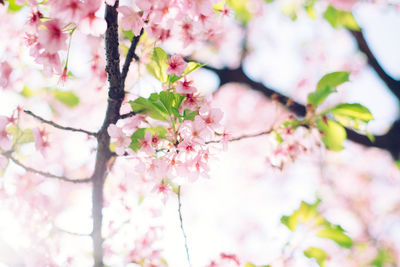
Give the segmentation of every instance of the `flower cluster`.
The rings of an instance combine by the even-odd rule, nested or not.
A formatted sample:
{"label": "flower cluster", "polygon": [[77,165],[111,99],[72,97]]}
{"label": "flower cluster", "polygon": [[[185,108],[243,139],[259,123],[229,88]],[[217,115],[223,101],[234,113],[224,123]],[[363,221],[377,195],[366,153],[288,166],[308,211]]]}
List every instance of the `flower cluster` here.
{"label": "flower cluster", "polygon": [[169,75],[166,90],[158,94],[154,92],[148,99],[140,97],[130,103],[132,110],[138,114],[122,120],[117,125],[111,124],[108,128],[108,132],[115,145],[115,151],[117,155],[135,156],[140,162],[137,168],[137,172],[144,174],[147,180],[154,184],[153,192],[160,193],[165,201],[168,195],[172,193],[171,180],[178,177],[193,181],[201,177],[208,177],[209,168],[207,163],[210,155],[209,141],[213,141],[216,137],[225,136],[221,122],[223,114],[220,109],[212,107],[209,101],[200,96],[196,88],[192,85],[192,81],[184,74],[187,64],[180,55],[173,55],[166,62],[166,71]]}

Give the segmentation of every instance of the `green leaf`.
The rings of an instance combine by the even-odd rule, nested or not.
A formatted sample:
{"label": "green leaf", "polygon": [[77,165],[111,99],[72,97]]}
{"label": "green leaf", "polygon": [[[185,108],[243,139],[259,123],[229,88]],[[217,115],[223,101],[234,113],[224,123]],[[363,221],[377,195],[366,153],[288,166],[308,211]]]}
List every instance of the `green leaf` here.
{"label": "green leaf", "polygon": [[165,127],[159,126],[155,126],[157,127],[152,127],[147,129],[153,136],[156,135],[159,137],[157,138],[166,139],[166,135],[168,132],[168,131]]}
{"label": "green leaf", "polygon": [[369,131],[365,131],[365,134],[371,142],[375,142],[375,136],[370,133]]}
{"label": "green leaf", "polygon": [[140,141],[143,140],[144,140],[145,132],[146,132],[146,128],[140,128],[134,132],[131,137],[131,143],[129,147],[136,152],[140,149],[141,145],[142,145]]}
{"label": "green leaf", "polygon": [[246,263],[244,267],[257,267],[257,266],[251,263]]}
{"label": "green leaf", "polygon": [[167,59],[168,61],[168,56],[166,52],[161,48],[159,47],[155,47],[152,54],[150,64],[149,62],[146,66],[148,71],[155,77],[159,80],[164,83],[168,81],[168,76],[166,73],[166,69],[168,68]]}
{"label": "green leaf", "polygon": [[295,231],[296,228],[298,224],[304,223],[308,223],[314,226],[317,226],[325,222],[325,219],[321,216],[317,210],[317,208],[321,200],[317,200],[316,202],[312,204],[302,201],[300,206],[299,209],[295,210],[292,215],[288,216],[282,216],[281,218],[281,222],[288,227],[291,231]]}
{"label": "green leaf", "polygon": [[79,98],[74,92],[70,91],[62,91],[58,89],[56,89],[53,93],[54,97],[59,101],[69,107],[72,108],[78,105],[80,101]]}
{"label": "green leaf", "polygon": [[175,74],[170,75],[168,77],[168,81],[172,83],[174,83],[182,78],[184,76],[178,76]]}
{"label": "green leaf", "polygon": [[125,39],[130,40],[132,40],[134,37],[135,36],[132,30],[127,30],[129,31],[123,30],[122,31],[123,35]]}
{"label": "green leaf", "polygon": [[308,97],[308,103],[312,104],[314,108],[318,107],[321,103],[323,103],[328,96],[333,92],[337,92],[336,87],[347,81],[349,81],[349,72],[333,72],[323,76],[319,81],[317,85],[316,91],[309,94]]}
{"label": "green leaf", "polygon": [[317,122],[317,128],[321,131],[322,131],[324,135],[322,138],[322,140],[327,148],[334,151],[339,151],[343,149],[342,143],[346,138],[347,136],[346,131],[343,126],[338,123],[328,119],[326,122],[321,119],[320,118]]}
{"label": "green leaf", "polygon": [[347,28],[351,30],[355,30],[359,31],[361,29],[360,28],[353,16],[351,12],[347,11],[338,10],[332,6],[330,4],[330,7],[329,5],[324,13],[324,18],[330,23],[332,27],[336,28],[343,27]]}
{"label": "green leaf", "polygon": [[196,115],[197,117],[198,113],[197,111],[194,111],[187,109],[184,110],[184,114],[183,116],[184,120],[189,120],[194,121],[195,117]]}
{"label": "green leaf", "polygon": [[206,65],[207,64],[202,64],[195,62],[188,62],[187,65],[186,69],[184,71],[184,75],[187,75],[196,70],[199,68],[200,68]]}
{"label": "green leaf", "polygon": [[173,108],[177,110],[179,110],[179,108],[182,102],[185,97],[183,95],[176,93],[164,91],[160,93],[160,100],[161,102],[167,110],[170,116],[171,115],[173,114]]}
{"label": "green leaf", "polygon": [[362,105],[357,103],[352,103],[354,104],[341,104],[331,109],[331,113],[337,121],[341,123],[342,125],[347,126],[349,125],[348,120],[352,121],[357,120],[367,123],[373,119],[373,117],[370,111],[366,107]]}
{"label": "green leaf", "polygon": [[24,5],[17,5],[15,2],[15,0],[8,0],[9,4],[8,6],[8,10],[11,12],[16,12],[22,9]]}
{"label": "green leaf", "polygon": [[376,256],[370,263],[373,266],[378,267],[382,267],[387,266],[386,263],[389,264],[395,264],[395,260],[391,254],[390,251],[383,249],[379,249],[379,250]]}
{"label": "green leaf", "polygon": [[34,142],[34,138],[33,134],[32,129],[27,129],[23,130],[19,128],[14,125],[9,125],[11,126],[7,127],[7,132],[11,133],[11,134],[13,137],[13,144],[15,145],[19,145],[27,143]]}
{"label": "green leaf", "polygon": [[288,3],[284,5],[282,9],[283,14],[290,18],[293,22],[294,21],[296,20],[298,16],[297,15],[298,9],[296,5],[297,4],[292,3]]}
{"label": "green leaf", "polygon": [[29,98],[35,95],[35,92],[30,89],[29,87],[25,86],[24,86],[22,91],[20,93],[23,97],[28,98]]}
{"label": "green leaf", "polygon": [[128,102],[131,104],[132,110],[133,112],[140,113],[148,113],[149,116],[154,119],[162,121],[167,121],[169,117],[168,112],[164,107],[159,100],[159,95],[155,93],[151,95],[149,99],[144,98],[140,97],[133,101]]}
{"label": "green leaf", "polygon": [[344,229],[338,225],[333,225],[328,222],[325,225],[325,227],[317,232],[317,236],[324,238],[330,239],[337,243],[339,245],[343,247],[350,248],[353,244],[353,242],[351,238],[344,233]]}
{"label": "green leaf", "polygon": [[320,267],[324,267],[325,265],[325,261],[327,257],[327,253],[323,250],[319,248],[313,247],[309,247],[304,251],[304,255],[309,258],[314,258],[317,262]]}
{"label": "green leaf", "polygon": [[398,161],[395,161],[395,165],[399,168],[397,169],[400,169],[400,160],[396,160]]}
{"label": "green leaf", "polygon": [[235,12],[235,15],[238,20],[244,25],[246,25],[249,21],[251,19],[252,15],[248,9],[247,7],[248,5],[249,0],[227,0],[227,2],[228,6],[232,8]]}

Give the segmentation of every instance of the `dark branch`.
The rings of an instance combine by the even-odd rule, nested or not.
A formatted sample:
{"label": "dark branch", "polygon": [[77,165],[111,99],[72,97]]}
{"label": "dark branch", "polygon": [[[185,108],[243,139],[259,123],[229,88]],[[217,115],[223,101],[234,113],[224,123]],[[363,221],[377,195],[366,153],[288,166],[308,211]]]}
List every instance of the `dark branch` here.
{"label": "dark branch", "polygon": [[55,175],[50,173],[41,171],[27,166],[22,163],[12,156],[11,155],[3,154],[5,156],[11,160],[17,165],[21,167],[27,171],[37,174],[38,174],[45,177],[57,179],[65,182],[76,183],[87,183],[91,181],[91,179],[90,178],[82,179],[74,179],[68,178],[64,176]]}
{"label": "dark branch", "polygon": [[134,37],[133,38],[124,63],[122,71],[121,78],[122,88],[126,87],[125,86],[125,81],[132,61],[134,58],[137,62],[139,59],[140,58],[136,55],[135,51],[141,36],[143,33],[143,29],[142,29],[139,35]]}
{"label": "dark branch", "polygon": [[389,75],[387,73],[382,67],[368,45],[367,41],[366,40],[362,31],[350,31],[350,32],[356,40],[359,50],[365,54],[368,60],[368,64],[374,69],[377,74],[387,86],[392,93],[400,100],[400,80],[396,80],[394,79]]}
{"label": "dark branch", "polygon": [[[298,116],[304,117],[306,113],[306,109],[305,106],[297,102],[293,101],[291,105],[287,105],[289,98],[281,94],[275,89],[269,87],[259,82],[254,81],[247,76],[246,75],[241,67],[233,69],[224,68],[220,69],[214,68],[210,66],[205,66],[204,68],[213,71],[219,76],[220,82],[220,86],[230,83],[242,83],[261,93],[270,99],[274,94],[274,100],[276,100]],[[380,136],[376,136],[374,144],[366,136],[349,129],[346,129],[349,140],[368,147],[377,147],[388,151],[396,160],[399,156],[400,152],[400,144],[399,140],[400,136],[400,120],[397,120],[386,134]]]}
{"label": "dark branch", "polygon": [[62,126],[52,121],[48,120],[45,119],[39,116],[28,110],[24,110],[25,113],[39,120],[43,123],[47,124],[59,129],[64,130],[76,132],[81,132],[91,136],[95,136],[97,135],[96,133],[81,129],[69,127]]}
{"label": "dark branch", "polygon": [[132,111],[133,112],[131,112],[124,114],[120,115],[119,119],[125,119],[133,116],[137,114],[136,113]]}

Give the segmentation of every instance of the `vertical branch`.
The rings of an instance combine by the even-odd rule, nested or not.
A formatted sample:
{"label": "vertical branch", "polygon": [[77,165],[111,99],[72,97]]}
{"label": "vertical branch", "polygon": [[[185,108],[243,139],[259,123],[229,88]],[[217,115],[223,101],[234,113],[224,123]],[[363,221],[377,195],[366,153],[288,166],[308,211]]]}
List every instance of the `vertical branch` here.
{"label": "vertical branch", "polygon": [[103,249],[102,226],[103,217],[102,213],[104,196],[103,188],[107,173],[107,164],[113,155],[109,148],[110,138],[106,130],[111,123],[116,123],[119,118],[119,113],[122,102],[125,95],[123,86],[121,86],[120,57],[119,53],[118,30],[118,15],[117,8],[120,1],[117,0],[114,6],[106,5],[105,15],[105,19],[107,23],[107,29],[105,35],[106,71],[108,76],[109,86],[108,96],[109,96],[105,118],[101,128],[97,134],[97,140],[98,142],[95,169],[92,178],[92,206],[93,228],[92,236],[94,260],[94,267],[103,267]]}
{"label": "vertical branch", "polygon": [[187,238],[183,225],[183,221],[181,209],[181,186],[179,186],[178,189],[178,194],[177,192],[178,198],[178,211],[179,215],[180,225],[184,239],[186,254],[189,266],[190,267],[192,266],[190,258],[188,245]]}

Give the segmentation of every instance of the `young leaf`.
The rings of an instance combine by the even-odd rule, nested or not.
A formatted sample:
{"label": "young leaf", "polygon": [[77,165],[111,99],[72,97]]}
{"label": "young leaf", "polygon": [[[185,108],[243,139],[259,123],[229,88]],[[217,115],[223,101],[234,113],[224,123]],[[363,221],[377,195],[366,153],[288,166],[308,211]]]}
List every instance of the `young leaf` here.
{"label": "young leaf", "polygon": [[13,125],[9,125],[11,126],[7,127],[7,132],[11,133],[11,134],[13,137],[13,143],[19,145],[27,143],[34,142],[34,138],[33,134],[32,129],[27,129],[23,130]]}
{"label": "young leaf", "polygon": [[338,123],[328,119],[326,122],[321,119],[320,118],[317,122],[317,128],[321,131],[322,131],[324,135],[322,138],[322,140],[327,148],[334,151],[339,151],[343,149],[342,143],[346,138],[347,136],[346,131],[343,126]]}
{"label": "young leaf", "polygon": [[300,206],[299,209],[295,210],[292,215],[288,216],[282,216],[281,221],[282,223],[288,227],[291,231],[295,231],[296,228],[298,224],[303,223],[309,223],[315,226],[319,225],[325,222],[325,219],[321,216],[317,210],[317,208],[321,200],[317,200],[314,204],[310,204],[306,202],[302,201]]}
{"label": "young leaf", "polygon": [[391,254],[391,252],[387,250],[381,249],[380,248],[376,256],[370,263],[373,266],[377,267],[381,267],[388,266],[385,264],[389,264],[389,266],[396,263],[395,260]]}
{"label": "young leaf", "polygon": [[351,238],[344,233],[344,229],[338,225],[333,225],[328,222],[326,222],[325,227],[317,232],[317,236],[330,239],[337,243],[339,245],[343,247],[350,248],[353,244],[353,242]]}
{"label": "young leaf", "polygon": [[166,135],[168,132],[169,131],[165,128],[161,126],[155,126],[157,127],[152,127],[147,129],[153,136],[156,135],[159,137],[157,138],[166,139]]}
{"label": "young leaf", "polygon": [[177,110],[178,110],[182,102],[185,97],[180,94],[176,93],[163,91],[163,92],[160,93],[160,100],[163,105],[171,116],[173,113],[173,108]]}
{"label": "young leaf", "polygon": [[320,267],[324,267],[325,265],[325,261],[327,257],[327,253],[323,250],[319,248],[313,247],[309,247],[304,251],[304,255],[309,258],[314,258],[317,262]]}
{"label": "young leaf", "polygon": [[166,52],[161,48],[159,47],[155,47],[152,54],[150,63],[147,64],[147,70],[155,77],[162,82],[167,82],[168,78],[168,76],[166,73],[166,69],[168,68],[167,59],[168,61],[168,56]]}
{"label": "young leaf", "polygon": [[184,75],[187,75],[201,67],[205,66],[205,64],[201,64],[196,62],[188,62],[187,65],[186,69],[184,71]]}
{"label": "young leaf", "polygon": [[78,105],[80,101],[79,98],[74,92],[70,91],[62,91],[58,89],[56,89],[53,93],[54,97],[59,101],[69,107],[72,108]]}
{"label": "young leaf", "polygon": [[336,87],[345,82],[349,80],[349,73],[347,72],[333,72],[328,74],[327,74],[320,79],[317,85],[316,91],[309,94],[308,97],[308,103],[312,104],[314,108],[318,107],[320,104],[324,102],[327,97],[333,92],[337,92]]}
{"label": "young leaf", "polygon": [[128,102],[131,104],[132,110],[133,112],[140,113],[148,113],[149,116],[154,119],[162,121],[167,121],[169,117],[168,111],[165,108],[161,103],[159,99],[159,95],[154,93],[148,99],[141,97],[137,98],[136,100]]}
{"label": "young leaf", "polygon": [[196,115],[197,117],[198,113],[197,111],[194,111],[187,109],[184,110],[184,114],[183,116],[184,120],[189,120],[194,121],[195,117]]}
{"label": "young leaf", "polygon": [[238,20],[244,25],[246,25],[249,21],[250,20],[252,15],[251,14],[247,7],[249,1],[247,0],[227,0],[227,2],[228,6],[232,8],[235,12],[235,15]]}
{"label": "young leaf", "polygon": [[330,23],[332,27],[336,28],[340,27],[344,27],[349,29],[358,31],[361,29],[360,28],[353,16],[351,12],[347,11],[338,10],[332,6],[328,6],[328,7],[324,13],[324,18]]}
{"label": "young leaf", "polygon": [[359,120],[367,123],[373,119],[373,117],[370,111],[366,107],[362,105],[357,103],[352,103],[354,104],[342,104],[338,105],[331,110],[332,115],[340,122],[340,118],[347,118],[351,120]]}
{"label": "young leaf", "polygon": [[134,132],[131,137],[131,143],[129,147],[136,152],[140,149],[141,145],[141,140],[144,140],[145,132],[146,132],[146,128],[140,128]]}

